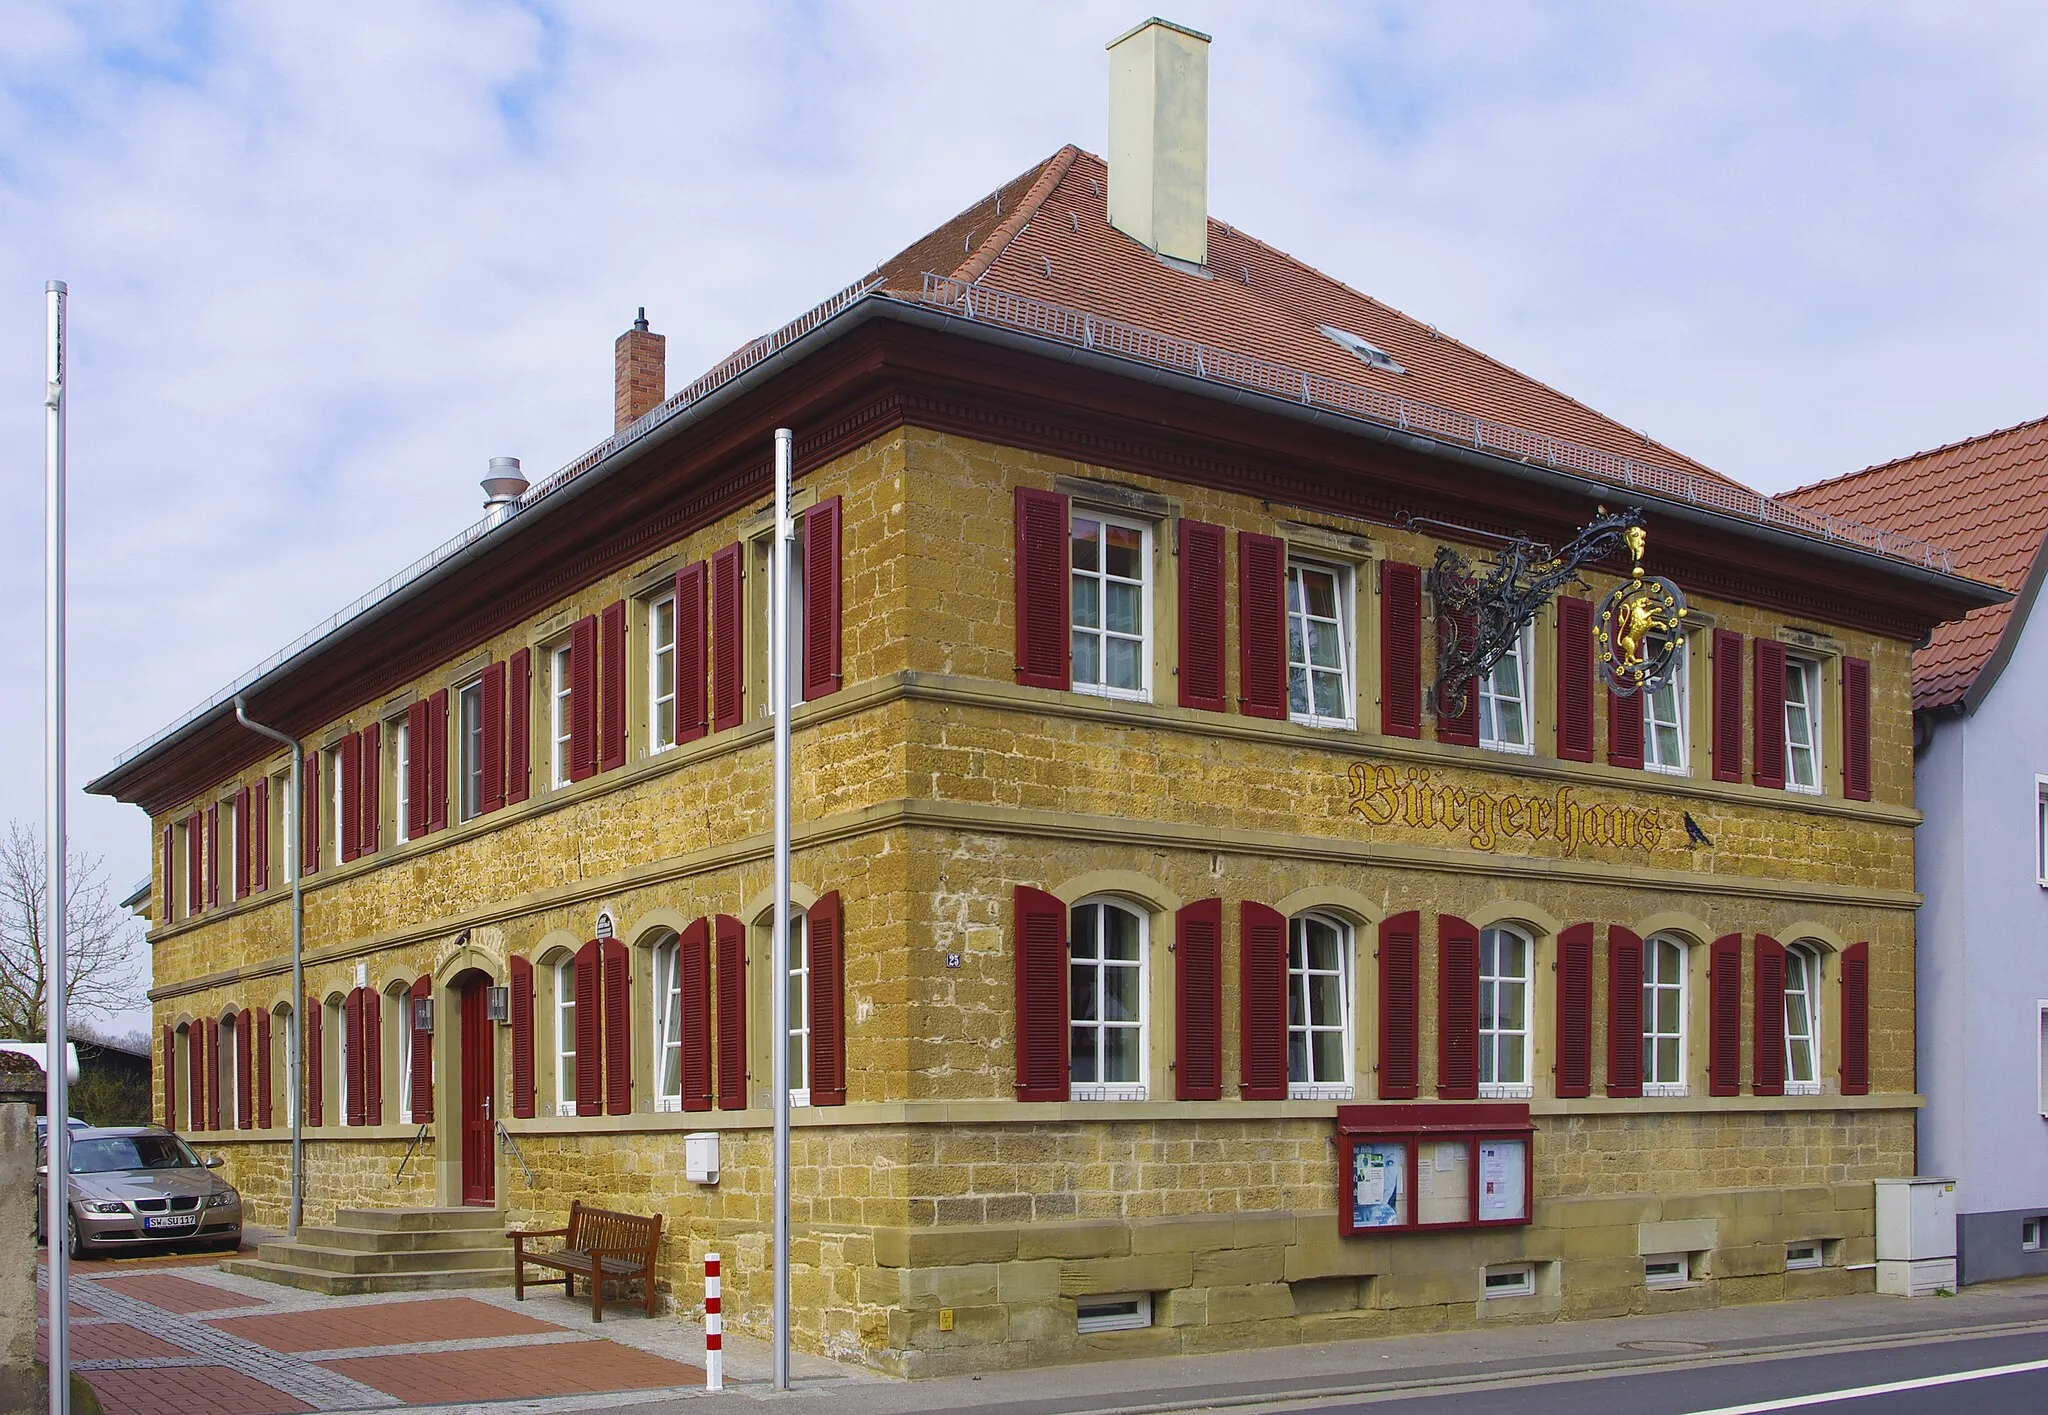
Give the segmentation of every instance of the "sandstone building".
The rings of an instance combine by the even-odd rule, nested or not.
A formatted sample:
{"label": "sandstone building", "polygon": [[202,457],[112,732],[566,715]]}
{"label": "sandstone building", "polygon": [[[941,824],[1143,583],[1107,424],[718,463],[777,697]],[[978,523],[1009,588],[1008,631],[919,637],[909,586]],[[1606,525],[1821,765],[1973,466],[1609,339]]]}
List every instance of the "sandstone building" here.
{"label": "sandstone building", "polygon": [[[236,723],[231,690],[127,756],[93,786],[148,810],[159,841],[152,928],[165,1119],[199,1135],[266,1221],[281,1216],[289,1107],[304,1105],[311,1219],[344,1205],[487,1205],[520,1223],[586,1201],[668,1217],[662,1280],[688,1305],[706,1248],[727,1253],[727,1312],[744,1329],[767,1307],[769,989],[794,997],[796,1339],[806,1347],[903,1373],[1841,1292],[1869,1286],[1873,1179],[1915,1169],[1911,649],[1935,624],[1997,599],[1925,545],[1777,505],[1206,215],[1205,41],[1155,21],[1113,47],[1110,161],[1063,148],[853,287],[664,399],[660,338],[639,324],[620,338],[616,434],[242,685],[248,712],[305,744],[305,789],[292,800],[283,753]],[[1644,508],[1654,564],[1694,607],[1680,672],[1654,694],[1613,698],[1596,677],[1590,610],[1625,564],[1551,600],[1457,712],[1434,699],[1438,620],[1421,587],[1440,546],[1484,556],[1507,534],[1564,543],[1604,505]],[[795,428],[801,516],[793,976],[768,978],[769,736],[764,700],[770,434]],[[304,845],[308,996],[291,992],[285,841]],[[717,1184],[686,1178],[683,1136],[718,1134]],[[304,1015],[303,1101],[295,1101],[284,1038],[294,1008]]]}

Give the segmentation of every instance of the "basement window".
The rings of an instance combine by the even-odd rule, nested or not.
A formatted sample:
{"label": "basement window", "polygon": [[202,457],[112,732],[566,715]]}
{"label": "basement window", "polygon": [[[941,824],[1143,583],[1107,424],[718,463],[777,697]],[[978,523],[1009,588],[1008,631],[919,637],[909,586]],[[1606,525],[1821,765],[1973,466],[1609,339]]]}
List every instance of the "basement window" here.
{"label": "basement window", "polygon": [[2048,1236],[2048,1218],[2036,1217],[2022,1220],[2022,1251],[2042,1251],[2044,1247],[2044,1236]]}
{"label": "basement window", "polygon": [[1405,372],[1405,368],[1392,355],[1355,333],[1328,325],[1318,327],[1322,334],[1340,347],[1352,353],[1369,366],[1379,370],[1398,374]]}
{"label": "basement window", "polygon": [[1789,1244],[1787,1248],[1786,1267],[1787,1271],[1819,1268],[1824,1265],[1824,1250],[1820,1241],[1804,1241]]}
{"label": "basement window", "polygon": [[1490,1298],[1524,1297],[1534,1295],[1536,1288],[1535,1268],[1532,1263],[1488,1267],[1483,1271],[1483,1297]]}
{"label": "basement window", "polygon": [[1148,1293],[1101,1295],[1077,1299],[1077,1333],[1086,1334],[1144,1328],[1152,1326],[1152,1295]]}
{"label": "basement window", "polygon": [[1686,1286],[1690,1281],[1690,1254],[1664,1254],[1644,1256],[1644,1269],[1646,1286],[1652,1289]]}

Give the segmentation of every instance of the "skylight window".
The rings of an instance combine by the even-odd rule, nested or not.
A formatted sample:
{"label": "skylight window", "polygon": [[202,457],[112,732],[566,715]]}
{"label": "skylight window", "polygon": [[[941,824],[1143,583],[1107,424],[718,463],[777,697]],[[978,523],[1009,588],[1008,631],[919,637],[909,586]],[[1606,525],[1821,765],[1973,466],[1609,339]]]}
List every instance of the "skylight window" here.
{"label": "skylight window", "polygon": [[1392,355],[1357,334],[1328,325],[1320,325],[1319,329],[1322,334],[1341,347],[1351,352],[1371,367],[1391,373],[1402,373],[1406,370]]}

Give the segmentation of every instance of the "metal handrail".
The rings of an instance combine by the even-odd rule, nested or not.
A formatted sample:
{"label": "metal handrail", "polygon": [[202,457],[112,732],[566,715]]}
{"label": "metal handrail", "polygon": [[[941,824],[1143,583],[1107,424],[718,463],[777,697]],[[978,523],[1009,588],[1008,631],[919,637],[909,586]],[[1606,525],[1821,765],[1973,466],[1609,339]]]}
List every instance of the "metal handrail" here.
{"label": "metal handrail", "polygon": [[518,1162],[526,1177],[528,1187],[532,1188],[535,1184],[534,1176],[514,1138],[501,1120],[495,1122],[497,1133],[502,1147],[509,1150],[511,1154]]}
{"label": "metal handrail", "polygon": [[394,1178],[394,1187],[401,1181],[417,1148],[425,1139],[429,1127],[428,1123],[422,1122],[410,1143]]}
{"label": "metal handrail", "polygon": [[968,320],[999,325],[1087,349],[1282,398],[1528,463],[1581,473],[1630,491],[1654,494],[1829,541],[1853,545],[1902,562],[1953,574],[1951,553],[1930,542],[1825,513],[1810,512],[1733,483],[1651,463],[1391,393],[1384,390],[1135,325],[994,286],[926,272],[920,297],[925,305]]}

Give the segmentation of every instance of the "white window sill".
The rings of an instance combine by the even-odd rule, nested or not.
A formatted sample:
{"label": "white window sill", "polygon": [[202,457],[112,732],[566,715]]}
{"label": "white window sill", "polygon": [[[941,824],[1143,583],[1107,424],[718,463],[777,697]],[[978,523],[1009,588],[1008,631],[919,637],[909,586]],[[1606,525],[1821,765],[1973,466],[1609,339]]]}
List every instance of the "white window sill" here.
{"label": "white window sill", "polygon": [[1533,1098],[1533,1084],[1482,1083],[1479,1088],[1478,1094],[1481,1099],[1498,1100],[1525,1100]]}
{"label": "white window sill", "polygon": [[1821,1085],[1818,1081],[1786,1081],[1783,1093],[1788,1096],[1817,1096],[1823,1093]]}
{"label": "white window sill", "polygon": [[1683,1098],[1689,1093],[1686,1083],[1644,1083],[1642,1093],[1645,1098]]}
{"label": "white window sill", "polygon": [[1325,1101],[1332,1100],[1347,1101],[1355,1098],[1355,1088],[1352,1084],[1329,1083],[1289,1083],[1288,1098],[1294,1100],[1312,1100]]}
{"label": "white window sill", "polygon": [[1149,688],[1133,689],[1124,689],[1101,684],[1075,682],[1071,684],[1072,691],[1083,694],[1121,701],[1148,703],[1152,700]]}
{"label": "white window sill", "polygon": [[1149,1088],[1143,1084],[1117,1083],[1083,1083],[1070,1085],[1070,1100],[1080,1102],[1144,1101],[1149,1098]]}
{"label": "white window sill", "polygon": [[1685,777],[1691,775],[1689,765],[1667,765],[1646,762],[1643,769],[1655,773],[1679,777]]}
{"label": "white window sill", "polygon": [[1519,743],[1482,739],[1480,745],[1483,749],[1511,754],[1534,756],[1534,743]]}
{"label": "white window sill", "polygon": [[1822,794],[1820,787],[1816,785],[1808,785],[1793,783],[1788,781],[1784,789],[1790,792],[1813,796],[1818,796]]}
{"label": "white window sill", "polygon": [[1356,719],[1323,717],[1311,714],[1291,714],[1289,720],[1296,725],[1325,730],[1356,730]]}
{"label": "white window sill", "polygon": [[656,1113],[680,1113],[682,1109],[682,1101],[680,1095],[656,1097],[655,1108]]}

